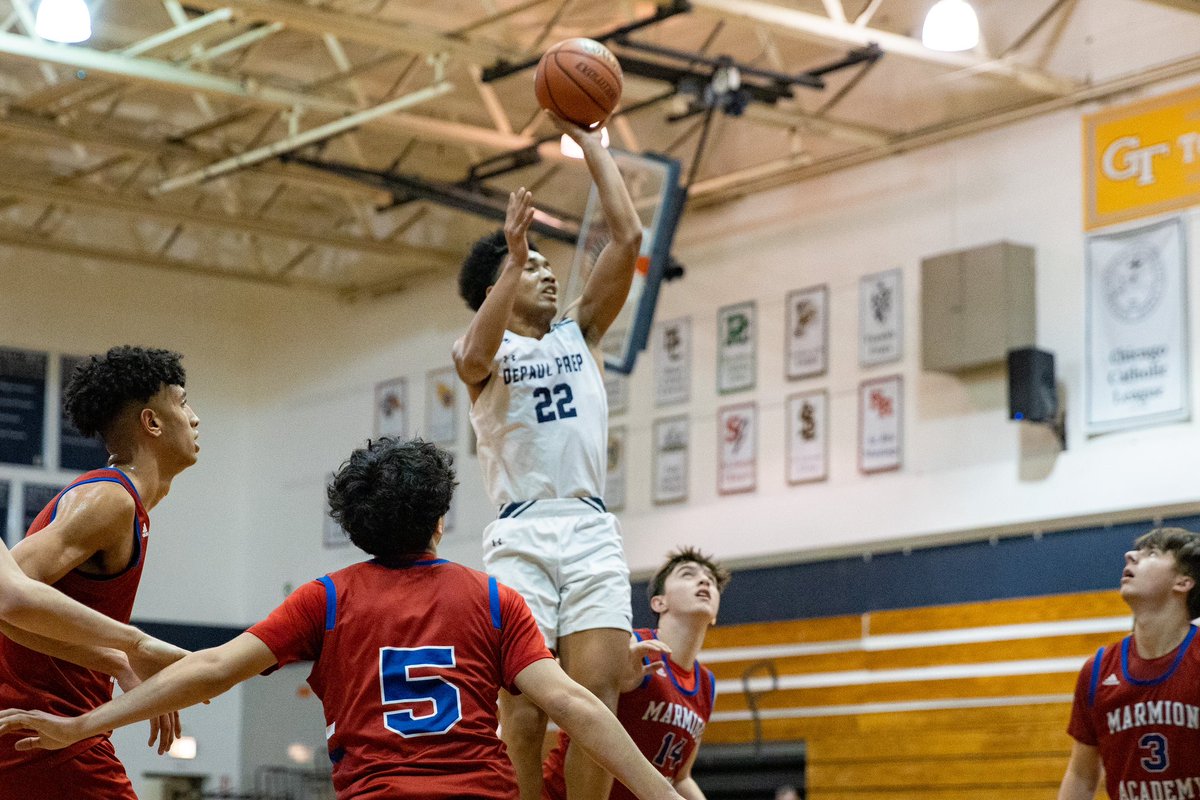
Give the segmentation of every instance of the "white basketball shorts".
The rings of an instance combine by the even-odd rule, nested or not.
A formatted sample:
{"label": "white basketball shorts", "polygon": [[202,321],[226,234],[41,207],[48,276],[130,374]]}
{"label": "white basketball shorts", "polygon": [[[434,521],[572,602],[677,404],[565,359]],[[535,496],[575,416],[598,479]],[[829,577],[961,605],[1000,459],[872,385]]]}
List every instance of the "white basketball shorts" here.
{"label": "white basketball shorts", "polygon": [[500,509],[501,516],[486,527],[483,536],[485,571],[523,595],[550,648],[554,649],[560,636],[598,628],[632,629],[631,594],[629,574],[617,518],[604,510],[603,502],[595,498],[565,498],[512,503]]}

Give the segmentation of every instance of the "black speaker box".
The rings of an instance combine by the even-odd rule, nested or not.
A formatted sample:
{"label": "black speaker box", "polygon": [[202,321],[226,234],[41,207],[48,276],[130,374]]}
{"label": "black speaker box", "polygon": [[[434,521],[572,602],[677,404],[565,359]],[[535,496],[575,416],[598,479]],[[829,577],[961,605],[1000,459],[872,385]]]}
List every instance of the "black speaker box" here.
{"label": "black speaker box", "polygon": [[1010,419],[1037,422],[1052,422],[1056,416],[1058,401],[1055,377],[1054,354],[1030,347],[1008,351],[1008,391]]}

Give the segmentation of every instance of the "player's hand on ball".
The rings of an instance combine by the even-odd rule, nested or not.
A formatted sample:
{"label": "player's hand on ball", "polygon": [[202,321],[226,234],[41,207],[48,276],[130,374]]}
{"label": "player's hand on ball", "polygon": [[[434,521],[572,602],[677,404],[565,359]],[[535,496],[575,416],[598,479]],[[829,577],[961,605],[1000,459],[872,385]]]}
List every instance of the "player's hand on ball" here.
{"label": "player's hand on ball", "polygon": [[80,728],[77,718],[54,716],[41,711],[28,711],[16,709],[7,709],[0,712],[0,734],[35,734],[18,740],[15,744],[15,749],[20,750],[46,749],[53,750],[64,748],[83,738],[77,732]]}
{"label": "player's hand on ball", "polygon": [[604,126],[604,120],[590,128],[585,128],[562,118],[550,111],[545,111],[547,115],[560,132],[566,134],[582,147],[586,139],[591,139],[600,145],[601,137],[601,130]]}

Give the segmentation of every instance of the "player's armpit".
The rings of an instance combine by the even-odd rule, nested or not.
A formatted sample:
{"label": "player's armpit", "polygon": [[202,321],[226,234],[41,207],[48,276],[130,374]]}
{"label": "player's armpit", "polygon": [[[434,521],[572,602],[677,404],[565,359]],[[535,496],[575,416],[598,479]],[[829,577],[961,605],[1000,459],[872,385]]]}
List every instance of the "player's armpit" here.
{"label": "player's armpit", "polygon": [[12,549],[12,555],[24,573],[33,579],[52,584],[99,553],[132,546],[132,536],[136,505],[131,495],[119,483],[97,482],[79,486],[64,494],[59,502],[54,520],[35,535],[25,538]]}
{"label": "player's armpit", "polygon": [[481,390],[491,375],[492,360],[479,358],[469,359],[465,351],[465,338],[459,338],[455,343],[452,349],[452,357],[456,372],[463,383],[475,390],[476,395]]}

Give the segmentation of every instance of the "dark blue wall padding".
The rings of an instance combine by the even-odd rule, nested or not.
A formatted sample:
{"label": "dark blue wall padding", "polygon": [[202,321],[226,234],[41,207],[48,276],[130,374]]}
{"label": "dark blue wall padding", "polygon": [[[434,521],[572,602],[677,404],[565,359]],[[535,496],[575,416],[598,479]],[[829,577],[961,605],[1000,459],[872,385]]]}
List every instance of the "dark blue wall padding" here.
{"label": "dark blue wall padding", "polygon": [[[1110,589],[1118,588],[1124,555],[1138,536],[1154,527],[1150,520],[1124,524],[1018,536],[880,554],[869,558],[859,556],[736,571],[721,601],[720,623],[737,624],[859,614],[874,611]],[[647,582],[637,582],[632,591],[635,627],[651,627],[654,623],[646,598]],[[1200,530],[1200,515],[1164,520],[1162,525]]]}

